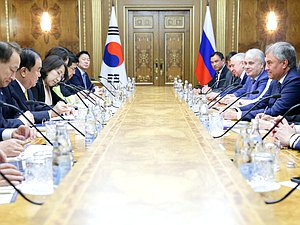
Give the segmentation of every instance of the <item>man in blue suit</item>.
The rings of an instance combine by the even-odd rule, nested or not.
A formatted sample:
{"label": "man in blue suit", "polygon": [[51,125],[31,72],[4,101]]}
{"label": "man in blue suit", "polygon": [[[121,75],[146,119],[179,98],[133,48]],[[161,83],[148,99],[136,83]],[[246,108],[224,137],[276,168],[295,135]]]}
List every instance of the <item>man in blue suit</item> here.
{"label": "man in blue suit", "polygon": [[[281,98],[277,99],[272,98],[268,100],[262,102],[243,119],[245,120],[250,120],[256,116],[257,114],[262,113],[272,116],[276,116],[284,114],[288,109],[300,102],[299,95],[300,97],[300,75],[296,69],[296,52],[294,47],[290,44],[286,42],[278,42],[271,45],[266,49],[266,69],[268,73],[268,77],[273,80],[272,81],[269,88],[264,97],[279,93],[281,94]],[[231,111],[236,116],[233,118],[238,118],[246,113],[249,108],[253,106],[253,103],[248,105],[240,108],[241,114]],[[300,112],[296,110],[291,113],[296,114]]]}
{"label": "man in blue suit", "polygon": [[249,94],[242,99],[245,101],[240,101],[244,103],[248,101],[248,100],[252,100],[264,95],[264,93],[268,90],[269,84],[267,87],[268,77],[267,73],[264,69],[265,65],[265,56],[263,52],[261,50],[257,49],[251,49],[246,52],[244,60],[244,65],[243,65],[248,78],[242,88],[237,90],[230,95],[225,97],[225,99],[221,102],[227,104],[232,102],[245,93],[250,92],[255,90],[259,90],[257,94]]}
{"label": "man in blue suit", "polygon": [[80,51],[76,56],[78,59],[78,65],[75,71],[75,73],[71,79],[67,81],[68,84],[72,84],[76,86],[79,86],[87,90],[91,90],[94,86],[90,80],[88,75],[87,72],[88,69],[90,65],[90,54],[86,51]]}

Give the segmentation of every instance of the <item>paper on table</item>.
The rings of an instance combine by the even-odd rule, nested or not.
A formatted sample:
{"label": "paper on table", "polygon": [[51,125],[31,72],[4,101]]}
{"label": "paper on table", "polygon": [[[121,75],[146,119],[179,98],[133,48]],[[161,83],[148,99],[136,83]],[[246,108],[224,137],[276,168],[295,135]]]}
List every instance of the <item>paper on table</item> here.
{"label": "paper on table", "polygon": [[[74,120],[75,119],[74,115],[66,115],[68,116],[64,116],[62,117],[66,120]],[[56,117],[51,118],[51,120],[62,120],[62,118],[58,116]]]}
{"label": "paper on table", "polygon": [[[281,185],[293,188],[297,185],[297,183],[290,181],[284,181],[279,183],[281,184]],[[300,186],[296,189],[299,189],[300,191]]]}
{"label": "paper on table", "polygon": [[5,187],[0,187],[0,204],[6,204],[11,203],[14,196],[15,191],[12,187],[8,186],[3,186]]}

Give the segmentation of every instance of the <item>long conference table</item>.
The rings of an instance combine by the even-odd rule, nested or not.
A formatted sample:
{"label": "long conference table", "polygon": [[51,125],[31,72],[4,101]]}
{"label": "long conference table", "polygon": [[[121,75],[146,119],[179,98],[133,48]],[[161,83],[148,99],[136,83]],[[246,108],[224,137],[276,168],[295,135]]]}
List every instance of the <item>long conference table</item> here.
{"label": "long conference table", "polygon": [[[46,198],[44,206],[36,206],[26,202],[19,196],[15,203],[0,206],[0,224],[37,224],[58,225],[119,224],[198,224],[222,224],[235,225],[252,224],[256,225],[265,224],[299,224],[300,218],[298,210],[300,195],[297,190],[290,199],[276,205],[265,205],[264,199],[280,197],[290,189],[285,187],[276,192],[261,194],[253,192],[237,169],[230,160],[233,147],[234,136],[226,137],[223,145],[230,150],[225,150],[219,146],[219,142],[213,139],[186,104],[176,98],[172,87],[138,87],[134,97],[130,98],[123,108],[119,110],[113,118],[104,129],[102,133],[88,149],[84,148],[83,140],[79,135],[75,136],[74,144],[75,156],[78,161],[57,189],[54,194]],[[284,176],[289,177],[299,172],[299,168],[289,171],[283,168],[280,173]],[[291,158],[292,151],[283,153]]]}

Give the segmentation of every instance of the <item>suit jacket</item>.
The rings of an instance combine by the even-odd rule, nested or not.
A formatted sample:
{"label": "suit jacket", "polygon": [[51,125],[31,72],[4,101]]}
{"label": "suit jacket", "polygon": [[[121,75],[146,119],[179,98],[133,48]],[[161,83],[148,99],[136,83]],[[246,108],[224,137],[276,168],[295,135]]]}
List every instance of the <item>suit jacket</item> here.
{"label": "suit jacket", "polygon": [[218,84],[214,85],[217,80],[218,76],[217,77],[217,73],[215,74],[213,78],[208,84],[209,88],[210,87],[214,84],[213,91],[221,89],[224,89],[226,86],[226,80],[221,81],[223,79],[226,79],[226,76],[229,71],[230,74],[230,72],[227,67],[226,65],[225,65],[222,70],[220,76],[219,81],[220,79],[220,82]]}
{"label": "suit jacket", "polygon": [[289,146],[292,147],[293,149],[300,150],[300,137],[298,137],[295,142],[293,146]]}
{"label": "suit jacket", "polygon": [[265,89],[268,79],[268,75],[266,71],[264,70],[257,78],[256,80],[252,80],[249,76],[242,88],[238,90],[233,93],[236,97],[238,97],[247,92],[258,90],[258,94],[250,94],[245,97],[245,99],[254,99],[260,96],[264,89]]}
{"label": "suit jacket", "polygon": [[4,129],[5,128],[0,128],[0,141],[3,141],[2,132],[3,134]]}
{"label": "suit jacket", "polygon": [[60,89],[62,94],[63,94],[64,97],[66,97],[76,94],[77,92],[79,92],[74,89],[70,89],[72,88],[62,85],[60,85]]}
{"label": "suit jacket", "polygon": [[[45,91],[43,83],[42,78],[40,77],[35,87],[32,87],[31,90],[33,94],[33,97],[35,100],[45,102]],[[52,105],[56,105],[57,102],[61,101],[66,102],[58,96],[52,89],[51,87],[50,89],[52,97]]]}
{"label": "suit jacket", "polygon": [[243,79],[238,78],[240,79],[239,80],[240,84],[244,85],[247,81],[249,79],[250,79],[246,73],[244,73]]}
{"label": "suit jacket", "polygon": [[[19,84],[16,80],[14,80],[8,86],[11,91],[11,97],[17,102],[18,106],[21,110],[25,111],[29,110],[33,115],[35,120],[35,123],[42,123],[42,121],[51,119],[50,118],[49,115],[48,110],[45,106],[37,105],[30,105],[26,104],[27,99],[26,98]],[[28,98],[30,100],[35,100],[33,96],[33,94],[31,90],[27,90]]]}
{"label": "suit jacket", "polygon": [[[232,75],[231,71],[228,70],[226,74],[225,79],[226,79],[224,84],[219,88],[215,88],[214,91],[215,92],[220,92],[224,90],[226,88],[234,83],[238,82],[238,78]],[[232,92],[234,91],[227,92],[226,90],[226,94],[230,94],[228,93]],[[222,79],[221,77],[220,79]]]}
{"label": "suit jacket", "polygon": [[[3,128],[16,128],[23,124],[23,122],[19,119],[16,118],[20,116],[20,114],[18,111],[8,107],[4,106],[0,107],[0,127]],[[4,88],[0,88],[0,100],[4,102],[15,106],[18,107],[17,102],[16,104],[15,100],[10,97],[11,95],[10,91],[8,87],[2,87]]]}
{"label": "suit jacket", "polygon": [[[295,68],[291,68],[288,72],[286,76],[281,85],[280,91],[278,88],[278,80],[273,80],[270,85],[269,89],[263,97],[269,96],[274,94],[281,93],[281,98],[277,99],[272,98],[262,102],[253,110],[245,117],[245,120],[250,120],[256,116],[259,113],[265,112],[265,114],[273,116],[283,115],[288,109],[297,104],[300,103],[300,75]],[[254,103],[240,108],[242,111],[242,117],[248,109],[254,105]],[[299,110],[293,110],[291,115],[295,114],[299,114],[300,112]]]}
{"label": "suit jacket", "polygon": [[[75,70],[75,73],[70,80],[67,81],[68,84],[72,84],[76,86],[81,86],[79,87],[85,88],[83,80],[79,69],[77,67]],[[86,82],[87,88],[85,89],[92,89],[94,86],[90,80],[88,76],[86,76]]]}

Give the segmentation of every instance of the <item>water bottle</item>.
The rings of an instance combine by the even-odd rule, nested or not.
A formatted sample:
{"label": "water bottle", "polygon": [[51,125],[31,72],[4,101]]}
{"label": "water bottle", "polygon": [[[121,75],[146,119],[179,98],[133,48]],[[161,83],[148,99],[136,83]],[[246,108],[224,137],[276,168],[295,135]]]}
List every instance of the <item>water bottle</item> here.
{"label": "water bottle", "polygon": [[180,102],[183,98],[184,96],[183,86],[182,81],[180,78],[178,81],[178,95]]}
{"label": "water bottle", "polygon": [[93,112],[92,105],[89,105],[88,111],[85,118],[85,144],[88,145],[92,144],[95,139],[97,134],[96,129],[96,120]]}
{"label": "water bottle", "polygon": [[71,141],[67,131],[67,124],[64,122],[58,122],[56,126],[56,137],[54,142],[53,143],[53,173],[54,185],[58,185],[62,179],[63,179],[70,170],[73,162],[72,147]]}
{"label": "water bottle", "polygon": [[176,93],[177,91],[177,86],[178,84],[177,80],[177,76],[176,78],[175,76],[173,86]]}
{"label": "water bottle", "polygon": [[130,96],[132,92],[132,82],[130,77],[128,77],[127,88],[126,87],[127,92],[127,96]]}
{"label": "water bottle", "polygon": [[132,77],[132,85],[133,93],[135,91],[136,87],[135,77]]}
{"label": "water bottle", "polygon": [[209,112],[206,96],[202,96],[202,102],[200,110],[200,112],[199,116],[200,120],[204,126],[205,127],[208,129],[209,123]]}
{"label": "water bottle", "polygon": [[191,107],[193,106],[194,95],[193,91],[193,87],[191,83],[188,85],[187,100],[187,102],[190,108]]}
{"label": "water bottle", "polygon": [[102,117],[102,112],[101,108],[100,99],[97,99],[96,104],[94,107],[94,114],[96,121],[96,129],[98,134],[100,134],[102,129],[102,122],[103,124]]}
{"label": "water bottle", "polygon": [[250,137],[249,135],[250,141],[250,147],[253,149],[251,150],[255,149],[256,145],[262,143],[262,139],[261,135],[259,131],[259,121],[257,119],[253,119],[251,120],[251,124]]}
{"label": "water bottle", "polygon": [[188,100],[188,82],[189,81],[185,80],[183,90],[183,98],[186,103]]}

